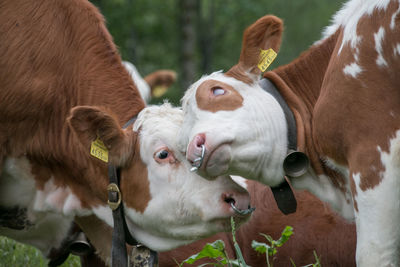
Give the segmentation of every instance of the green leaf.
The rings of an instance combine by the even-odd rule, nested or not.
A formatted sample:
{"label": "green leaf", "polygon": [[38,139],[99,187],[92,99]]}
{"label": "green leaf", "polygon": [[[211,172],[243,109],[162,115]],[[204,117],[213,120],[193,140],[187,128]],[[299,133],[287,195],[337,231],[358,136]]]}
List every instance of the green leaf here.
{"label": "green leaf", "polygon": [[258,233],[261,235],[265,237],[271,244],[272,245],[274,245],[274,241],[275,242],[271,236],[269,235],[264,234],[262,233]]}
{"label": "green leaf", "polygon": [[293,233],[293,227],[289,226],[286,226],[284,230],[283,230],[280,238],[276,241],[276,245],[277,247],[281,247],[285,242],[287,242]]}
{"label": "green leaf", "polygon": [[268,254],[269,256],[273,256],[277,253],[277,249],[274,247],[269,249],[268,250]]}
{"label": "green leaf", "polygon": [[253,240],[251,244],[252,248],[259,253],[264,254],[270,249],[270,246],[266,245],[268,244],[263,243]]}
{"label": "green leaf", "polygon": [[225,246],[224,242],[221,240],[216,240],[215,242],[211,243],[207,243],[200,252],[194,255],[193,255],[184,261],[182,262],[185,263],[192,264],[198,260],[201,259],[205,258],[209,258],[213,259],[222,258],[221,263],[226,265],[227,261],[224,252]]}

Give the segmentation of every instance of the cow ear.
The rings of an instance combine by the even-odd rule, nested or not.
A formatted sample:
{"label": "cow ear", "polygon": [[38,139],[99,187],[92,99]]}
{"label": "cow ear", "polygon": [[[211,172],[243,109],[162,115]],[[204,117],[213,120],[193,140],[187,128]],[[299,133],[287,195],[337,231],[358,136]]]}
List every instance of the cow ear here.
{"label": "cow ear", "polygon": [[252,80],[260,75],[261,71],[257,66],[260,58],[260,53],[261,49],[265,50],[272,49],[277,53],[279,52],[283,30],[283,23],[281,19],[271,15],[267,15],[259,19],[245,30],[243,37],[242,46],[239,62],[225,74],[229,76],[237,77],[239,72],[241,72],[238,76],[242,75],[252,74]]}
{"label": "cow ear", "polygon": [[136,139],[136,135],[132,131],[126,130],[122,130],[115,115],[110,111],[100,107],[86,106],[79,106],[71,109],[70,115],[67,119],[70,127],[82,144],[87,149],[88,153],[91,149],[92,143],[97,139],[101,140],[104,145],[108,155],[108,161],[113,164],[120,166],[124,165],[133,153],[133,144]]}
{"label": "cow ear", "polygon": [[147,82],[151,89],[151,93],[153,97],[160,97],[165,94],[167,90],[176,80],[177,75],[175,71],[169,70],[159,70],[154,72],[147,75],[144,79]]}

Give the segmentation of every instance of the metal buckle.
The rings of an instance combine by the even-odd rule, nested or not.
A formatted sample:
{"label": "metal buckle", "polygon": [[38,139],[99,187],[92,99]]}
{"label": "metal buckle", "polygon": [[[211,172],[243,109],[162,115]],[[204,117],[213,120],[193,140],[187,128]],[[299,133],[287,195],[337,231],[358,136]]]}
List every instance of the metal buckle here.
{"label": "metal buckle", "polygon": [[[107,202],[109,206],[113,211],[117,209],[119,206],[121,202],[121,193],[119,188],[117,184],[113,183],[110,183],[107,188],[107,190],[109,194],[108,200]],[[115,202],[110,200],[110,193],[116,193],[117,195],[117,201]]]}

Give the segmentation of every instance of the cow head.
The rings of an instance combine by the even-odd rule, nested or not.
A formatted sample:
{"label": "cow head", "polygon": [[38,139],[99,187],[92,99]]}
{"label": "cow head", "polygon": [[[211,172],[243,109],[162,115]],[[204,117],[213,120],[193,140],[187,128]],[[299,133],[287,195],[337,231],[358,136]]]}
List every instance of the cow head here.
{"label": "cow head", "polygon": [[187,159],[192,162],[199,157],[202,151],[202,144],[205,148],[205,156],[198,173],[206,177],[217,177],[224,174],[235,174],[251,179],[260,180],[264,183],[273,186],[282,182],[284,174],[281,164],[287,153],[287,127],[283,110],[273,96],[265,92],[258,84],[261,72],[257,66],[261,49],[266,50],[270,48],[277,52],[279,50],[283,28],[281,20],[273,16],[264,16],[248,28],[244,33],[241,55],[238,64],[234,66],[226,73],[216,72],[208,76],[203,77],[188,89],[182,100],[184,115],[184,121],[182,129],[183,146],[187,146]]}
{"label": "cow head", "polygon": [[[109,161],[121,168],[121,182],[122,202],[124,206],[128,227],[138,241],[155,250],[167,250],[188,243],[216,232],[229,230],[230,224],[230,216],[236,216],[229,203],[233,201],[241,209],[246,209],[250,203],[249,193],[237,184],[229,177],[219,177],[214,181],[200,179],[197,174],[189,172],[190,163],[185,159],[185,155],[178,148],[176,140],[183,118],[182,111],[167,104],[160,107],[152,106],[142,110],[133,126],[125,130],[121,129],[115,117],[111,113],[101,108],[93,107],[77,107],[73,109],[69,122],[83,146],[89,148],[91,142],[97,138],[103,141],[109,152]],[[94,207],[95,214],[112,226],[111,210],[104,206],[104,208]],[[246,220],[247,216],[238,216],[239,223]]]}

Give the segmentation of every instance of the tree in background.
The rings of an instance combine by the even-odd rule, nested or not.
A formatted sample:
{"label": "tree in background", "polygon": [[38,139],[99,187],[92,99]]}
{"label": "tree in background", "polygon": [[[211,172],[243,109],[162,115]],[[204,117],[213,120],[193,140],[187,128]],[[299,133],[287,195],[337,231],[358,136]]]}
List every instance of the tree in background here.
{"label": "tree in background", "polygon": [[[164,68],[175,69],[178,73],[179,82],[168,92],[167,97],[175,104],[179,104],[179,100],[189,84],[198,79],[204,74],[217,70],[227,70],[237,62],[241,47],[242,34],[245,28],[261,17],[267,14],[273,14],[283,19],[285,28],[281,50],[271,68],[288,63],[320,38],[324,27],[328,26],[331,16],[341,7],[343,0],[266,0],[258,1],[236,0],[90,0],[99,7],[107,22],[107,26],[120,49],[123,59],[130,61],[136,65],[141,74],[145,75],[157,69]],[[160,102],[155,98],[154,102]]]}
{"label": "tree in background", "polygon": [[187,88],[193,81],[196,74],[195,54],[196,50],[196,39],[197,33],[195,25],[196,19],[198,17],[197,10],[201,3],[196,0],[178,0],[178,5],[177,10],[180,10],[179,15],[179,30],[181,34],[180,45],[180,74],[181,78],[180,79],[182,88]]}

